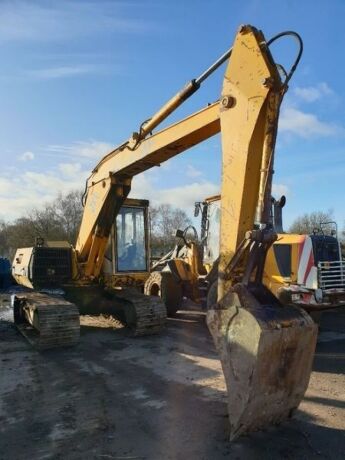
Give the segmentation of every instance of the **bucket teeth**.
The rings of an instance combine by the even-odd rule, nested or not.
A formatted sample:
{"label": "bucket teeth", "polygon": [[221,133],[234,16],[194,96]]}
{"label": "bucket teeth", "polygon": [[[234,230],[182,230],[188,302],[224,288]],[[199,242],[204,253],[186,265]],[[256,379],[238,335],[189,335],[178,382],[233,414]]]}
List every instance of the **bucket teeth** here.
{"label": "bucket teeth", "polygon": [[266,306],[260,305],[248,291],[243,299],[243,291],[240,296],[232,293],[222,301],[222,308],[229,302],[229,308],[209,309],[207,316],[207,323],[220,356],[228,393],[228,407],[230,426],[230,440],[234,440],[243,433],[258,430],[268,425],[277,423],[289,417],[301,401],[308,386],[317,336],[317,327],[309,316],[303,311],[295,307]]}

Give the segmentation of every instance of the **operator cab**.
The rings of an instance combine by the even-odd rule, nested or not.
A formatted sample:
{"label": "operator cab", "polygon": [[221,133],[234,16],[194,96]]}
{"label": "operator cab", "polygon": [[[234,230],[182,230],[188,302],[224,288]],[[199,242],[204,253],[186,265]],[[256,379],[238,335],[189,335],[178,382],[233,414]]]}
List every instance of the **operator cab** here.
{"label": "operator cab", "polygon": [[134,273],[147,273],[149,269],[148,219],[148,212],[149,202],[146,200],[126,199],[117,216],[112,228],[107,248],[103,265],[103,273],[106,275],[114,275]]}

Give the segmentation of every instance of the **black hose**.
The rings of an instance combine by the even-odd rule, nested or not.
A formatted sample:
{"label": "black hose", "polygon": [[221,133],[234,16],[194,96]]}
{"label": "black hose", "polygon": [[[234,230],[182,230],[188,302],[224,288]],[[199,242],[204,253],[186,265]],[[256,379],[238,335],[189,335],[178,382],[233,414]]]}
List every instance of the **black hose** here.
{"label": "black hose", "polygon": [[285,79],[284,84],[285,88],[287,86],[289,81],[294,73],[298,65],[302,55],[303,51],[303,41],[300,35],[297,33],[293,31],[285,31],[276,35],[266,42],[268,47],[274,42],[278,39],[285,36],[291,36],[295,38],[299,46],[299,50],[296,58],[293,65],[290,70]]}
{"label": "black hose", "polygon": [[82,195],[81,200],[82,207],[85,207],[86,200],[88,187],[88,181],[92,175],[92,174],[86,179],[85,184],[85,186],[84,191]]}

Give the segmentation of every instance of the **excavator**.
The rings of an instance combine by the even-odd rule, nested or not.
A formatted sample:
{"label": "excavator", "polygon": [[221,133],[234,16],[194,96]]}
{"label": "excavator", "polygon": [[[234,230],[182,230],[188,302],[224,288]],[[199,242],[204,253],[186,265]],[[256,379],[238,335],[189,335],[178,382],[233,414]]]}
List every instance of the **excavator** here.
{"label": "excavator", "polygon": [[116,215],[115,224],[111,223],[110,237],[106,244],[103,260],[102,271],[92,278],[81,275],[82,265],[78,263],[76,250],[68,242],[48,241],[38,238],[34,247],[17,249],[13,265],[12,272],[16,282],[29,290],[12,298],[15,324],[20,331],[36,348],[45,349],[78,344],[80,331],[79,314],[115,316],[127,325],[135,336],[159,333],[165,324],[166,314],[165,305],[157,298],[145,296],[140,291],[149,274],[148,201],[127,198]]}
{"label": "excavator", "polygon": [[[122,303],[135,330],[144,316],[144,323],[156,332],[165,319],[163,304],[157,296],[145,296],[124,286],[120,289],[109,289],[100,282],[105,255],[112,225],[116,219],[118,230],[121,225],[117,219],[128,196],[134,176],[160,164],[216,134],[221,132],[222,152],[220,251],[217,300],[207,312],[207,323],[220,357],[228,392],[228,405],[231,441],[246,432],[286,419],[297,408],[308,386],[317,334],[317,327],[305,311],[292,307],[284,307],[264,286],[262,280],[266,254],[277,236],[270,224],[269,215],[274,154],[280,105],[302,54],[302,40],[296,32],[283,32],[267,41],[262,32],[249,25],[244,25],[239,28],[232,48],[224,54],[198,78],[192,80],[152,117],[144,122],[128,140],[105,156],[96,166],[87,181],[83,215],[76,248],[37,247],[27,256],[19,249],[15,257],[13,271],[17,281],[28,280],[34,289],[35,259],[41,254],[44,275],[53,278],[57,273],[57,258],[70,268],[61,270],[61,286],[65,293],[65,301],[46,293],[26,293],[14,299],[15,320],[30,325],[51,338],[60,331],[56,318],[60,315],[62,331],[71,322],[77,323],[78,308],[82,311],[85,306],[98,310]],[[152,131],[198,89],[201,85],[219,66],[227,62],[220,99],[197,112],[159,131]],[[294,37],[297,41],[300,50],[290,71],[275,63],[270,50],[270,45],[283,37]],[[58,250],[52,256],[49,264],[45,264],[47,249]]]}

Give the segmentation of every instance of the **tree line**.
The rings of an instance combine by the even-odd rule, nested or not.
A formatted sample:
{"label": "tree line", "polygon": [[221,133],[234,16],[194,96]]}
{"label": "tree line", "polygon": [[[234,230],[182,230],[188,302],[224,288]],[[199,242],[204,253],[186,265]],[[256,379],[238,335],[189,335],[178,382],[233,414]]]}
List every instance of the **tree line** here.
{"label": "tree line", "polygon": [[[24,216],[18,218],[12,222],[0,221],[0,256],[12,259],[14,255],[16,248],[33,246],[37,237],[41,237],[45,240],[66,241],[75,245],[83,212],[81,191],[73,191],[64,195],[60,193],[57,198],[40,208],[33,208]],[[191,224],[191,220],[184,210],[172,206],[168,204],[162,204],[158,206],[150,206],[150,218],[151,252],[153,256],[160,256],[168,252],[175,244],[175,233],[177,229],[183,229]],[[290,227],[285,230],[291,233],[310,234],[320,228],[320,223],[333,222],[333,214],[331,210],[325,212],[318,211],[304,214],[296,218]],[[331,234],[334,225],[329,223],[322,225],[322,230],[327,234]],[[344,229],[339,236],[344,240],[345,234]]]}
{"label": "tree line", "polygon": [[[7,257],[12,260],[17,248],[34,246],[37,236],[47,241],[67,241],[75,246],[83,211],[81,191],[73,191],[65,195],[59,194],[57,198],[51,202],[47,203],[40,208],[33,208],[24,216],[18,218],[12,222],[0,221],[0,257]],[[169,251],[175,243],[174,233],[178,228],[183,229],[192,222],[182,209],[175,208],[168,204],[162,204],[158,206],[150,206],[150,215],[151,251],[153,255],[159,256]]]}
{"label": "tree line", "polygon": [[6,257],[13,258],[16,248],[33,246],[37,237],[43,238],[46,240],[64,240],[74,244],[76,239],[82,215],[81,192],[77,191],[73,191],[65,195],[59,194],[57,198],[51,202],[47,203],[40,209],[34,208],[28,211],[26,215],[18,218],[12,222],[8,222],[4,221],[0,222],[0,255]]}

